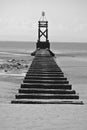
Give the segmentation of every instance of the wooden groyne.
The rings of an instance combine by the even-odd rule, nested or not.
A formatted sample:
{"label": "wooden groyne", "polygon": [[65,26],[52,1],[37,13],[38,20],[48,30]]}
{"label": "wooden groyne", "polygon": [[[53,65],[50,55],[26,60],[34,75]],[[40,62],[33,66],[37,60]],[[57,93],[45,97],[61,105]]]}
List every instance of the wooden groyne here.
{"label": "wooden groyne", "polygon": [[81,101],[79,101],[79,95],[75,93],[77,92],[74,90],[72,90],[72,85],[69,84],[69,82],[62,71],[60,67],[59,67],[50,53],[49,50],[45,49],[41,49],[37,50],[35,57],[33,60],[31,65],[24,79],[22,85],[21,83],[21,87],[18,92],[18,93],[15,97],[15,98],[11,103],[31,104],[83,104],[83,102]]}

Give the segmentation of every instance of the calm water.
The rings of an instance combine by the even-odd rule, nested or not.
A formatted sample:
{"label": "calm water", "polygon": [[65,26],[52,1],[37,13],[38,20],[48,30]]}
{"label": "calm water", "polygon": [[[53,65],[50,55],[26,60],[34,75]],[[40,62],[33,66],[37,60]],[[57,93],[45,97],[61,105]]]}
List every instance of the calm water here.
{"label": "calm water", "polygon": [[[66,43],[54,42],[49,43],[51,44],[51,49],[55,51],[59,50],[57,51],[64,50],[71,50],[72,51],[77,50],[81,51],[82,50],[86,51],[87,49],[87,43],[74,43],[76,42],[72,43]],[[1,50],[2,48],[6,50],[7,49],[21,49],[19,50],[25,49],[34,50],[36,47],[36,42],[17,42],[13,41],[15,42],[9,41],[0,41],[0,46]]]}

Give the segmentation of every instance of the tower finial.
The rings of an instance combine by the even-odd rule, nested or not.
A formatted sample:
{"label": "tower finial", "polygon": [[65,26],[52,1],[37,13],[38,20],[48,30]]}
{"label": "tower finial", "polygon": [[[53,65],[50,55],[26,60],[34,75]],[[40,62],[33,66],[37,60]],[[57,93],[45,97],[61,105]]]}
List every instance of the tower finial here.
{"label": "tower finial", "polygon": [[45,16],[45,12],[43,10],[42,12],[42,16],[44,17]]}
{"label": "tower finial", "polygon": [[48,21],[46,19],[45,12],[46,11],[42,11],[40,20],[38,21]]}

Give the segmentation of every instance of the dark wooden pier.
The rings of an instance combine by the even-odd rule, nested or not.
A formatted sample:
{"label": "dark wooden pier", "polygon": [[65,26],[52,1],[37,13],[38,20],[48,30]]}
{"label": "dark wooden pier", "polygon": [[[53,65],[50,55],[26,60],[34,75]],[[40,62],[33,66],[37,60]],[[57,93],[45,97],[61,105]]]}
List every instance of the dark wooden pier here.
{"label": "dark wooden pier", "polygon": [[[36,44],[36,51],[31,54],[34,56],[35,56],[29,69],[24,79],[20,89],[19,88],[18,93],[15,97],[15,99],[10,103],[28,104],[83,104],[83,102],[79,100],[79,95],[75,93],[77,92],[74,90],[72,90],[72,86],[64,75],[64,74],[61,69],[57,64],[54,57],[54,53],[50,51],[50,44],[48,40],[48,22],[44,20],[44,11],[42,15],[43,19],[43,20],[38,22],[39,23],[38,28],[39,26],[38,33],[38,41]],[[46,39],[46,41],[41,41],[41,37],[44,36]],[[41,32],[41,28],[45,28],[45,30]]]}

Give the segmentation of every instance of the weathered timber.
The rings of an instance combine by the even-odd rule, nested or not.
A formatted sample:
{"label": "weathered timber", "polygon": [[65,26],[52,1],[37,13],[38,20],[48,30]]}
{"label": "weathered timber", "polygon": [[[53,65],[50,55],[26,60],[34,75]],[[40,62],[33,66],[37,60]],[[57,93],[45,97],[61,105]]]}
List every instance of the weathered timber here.
{"label": "weathered timber", "polygon": [[23,88],[25,89],[19,89],[19,93],[27,93],[28,94],[29,93],[36,94],[34,93],[38,94],[36,93],[43,94],[76,94],[75,90],[67,90],[63,89],[65,90],[61,89],[37,89],[33,88],[35,89],[30,88],[32,89],[28,88],[29,89]]}
{"label": "weathered timber", "polygon": [[28,93],[30,94],[20,94],[16,95],[16,99],[79,99],[79,96],[77,95],[70,94],[72,95],[68,94],[35,94],[37,93],[32,94]]}
{"label": "weathered timber", "polygon": [[35,88],[39,89],[37,88],[42,89],[68,89],[66,90],[71,89],[72,85],[68,84],[54,84],[50,83],[52,84],[48,83],[43,83],[45,84],[41,83],[22,83],[21,86],[21,88],[32,88],[37,89]]}
{"label": "weathered timber", "polygon": [[72,85],[70,85],[68,80],[67,79],[64,75],[64,74],[61,69],[57,64],[55,61],[54,57],[52,56],[48,50],[49,49],[39,49],[41,50],[37,50],[35,57],[33,60],[29,69],[28,72],[27,72],[22,84],[21,83],[21,87],[18,91],[18,93],[15,97],[15,101],[14,99],[11,103],[29,104],[83,104],[83,102],[79,100],[79,95],[75,93],[77,92],[74,90],[72,90]]}
{"label": "weathered timber", "polygon": [[31,71],[33,72],[29,71],[30,72],[25,75],[28,76],[32,75],[32,76],[36,75],[36,72],[38,76],[44,76],[42,77],[46,76],[50,76],[48,77],[53,76],[51,77],[57,76],[61,76],[59,77],[63,76],[64,78],[64,73],[60,72],[59,73],[57,72],[58,73],[47,72],[43,72]]}
{"label": "weathered timber", "polygon": [[26,100],[28,99],[22,99],[18,100],[20,99],[16,99],[11,102],[14,104],[70,104],[79,105],[83,105],[83,102],[81,101],[71,99],[73,100],[57,100],[59,99],[55,100],[56,99],[52,100],[46,100],[48,99],[44,100],[43,99],[41,100],[38,99],[37,101],[33,99],[34,100],[28,100],[30,99]]}

